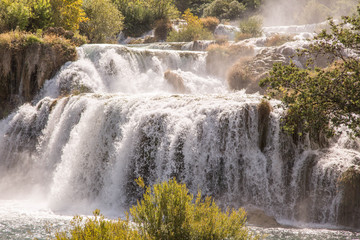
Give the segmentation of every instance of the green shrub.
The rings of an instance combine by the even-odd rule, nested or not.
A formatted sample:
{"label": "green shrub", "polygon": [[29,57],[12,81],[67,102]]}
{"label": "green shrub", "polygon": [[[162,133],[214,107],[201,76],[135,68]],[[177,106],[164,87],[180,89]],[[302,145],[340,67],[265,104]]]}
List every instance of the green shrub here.
{"label": "green shrub", "polygon": [[53,26],[56,27],[62,27],[67,30],[70,30],[75,31],[79,29],[79,26],[80,22],[86,21],[85,13],[82,7],[83,0],[51,0],[52,18]]}
{"label": "green shrub", "polygon": [[167,41],[174,42],[185,42],[199,40],[212,39],[213,37],[212,33],[203,27],[203,26],[200,20],[190,12],[189,8],[183,15],[183,17],[187,23],[187,25],[186,25],[178,31],[174,30],[172,30],[169,34]]}
{"label": "green shrub", "polygon": [[42,39],[41,40],[38,36],[34,35],[28,35],[25,40],[26,44],[26,45],[30,45],[36,43],[41,43],[43,42]]}
{"label": "green shrub", "polygon": [[5,24],[7,29],[5,30],[13,30],[17,28],[19,28],[19,30],[25,30],[28,25],[31,12],[30,8],[27,4],[25,0],[17,0],[13,1],[4,1],[5,12]]}
{"label": "green shrub", "polygon": [[83,240],[112,239],[124,240],[122,239],[133,240],[143,240],[151,238],[141,237],[136,230],[134,230],[129,219],[125,220],[118,219],[117,221],[112,221],[106,220],[99,210],[95,210],[93,213],[95,218],[87,218],[84,224],[83,218],[79,216],[75,216],[71,222],[72,229],[68,232],[60,232],[56,233],[56,240],[65,240],[69,239],[78,240]]}
{"label": "green shrub", "polygon": [[29,20],[29,25],[27,26],[27,30],[30,31],[35,31],[39,29],[45,29],[51,26],[52,24],[52,14],[50,0],[34,0],[31,6],[31,16]]}
{"label": "green shrub", "polygon": [[87,37],[80,34],[76,31],[74,34],[74,36],[69,40],[76,46],[80,46],[84,44],[87,44],[89,41]]}
{"label": "green shrub", "polygon": [[83,4],[83,8],[89,20],[81,23],[80,26],[80,33],[87,36],[91,43],[100,43],[105,42],[110,39],[115,39],[117,34],[119,33],[122,28],[123,22],[123,17],[119,11],[113,3],[109,0],[85,0]]}
{"label": "green shrub", "polygon": [[132,239],[177,240],[181,239],[186,240],[195,240],[210,239],[214,240],[233,239],[259,239],[259,236],[253,236],[245,226],[246,219],[246,215],[243,209],[234,210],[223,212],[210,197],[202,198],[199,192],[194,202],[194,196],[188,192],[185,184],[180,184],[174,179],[149,187],[145,187],[144,181],[140,178],[135,181],[145,190],[143,199],[130,209],[130,214],[135,225],[132,226],[128,216],[126,220],[119,219],[118,221],[105,220],[98,210],[94,211],[95,218],[87,218],[84,225],[82,217],[75,217],[71,223],[72,227],[69,233],[64,232],[56,234],[56,240],[77,239]]}
{"label": "green shrub", "polygon": [[251,17],[246,20],[240,22],[240,27],[239,25],[242,34],[248,34],[252,37],[260,37],[262,34],[263,33],[262,28],[262,18],[261,18],[257,16],[252,16],[254,17]]}
{"label": "green shrub", "polygon": [[220,19],[228,19],[232,20],[233,19],[240,18],[246,9],[244,5],[235,0],[214,0],[209,6],[204,9],[204,15],[205,17],[210,16],[216,17]]}
{"label": "green shrub", "polygon": [[[253,237],[245,227],[246,217],[245,211],[241,209],[223,212],[210,197],[206,197],[203,201],[200,192],[193,203],[193,197],[188,191],[185,185],[177,183],[174,179],[159,184],[155,184],[153,188],[147,187],[143,199],[130,209],[130,212],[134,222],[138,224],[138,229],[141,236],[149,236],[155,239],[166,239],[170,240],[185,239],[211,239],[215,240],[219,239],[251,239]],[[138,179],[139,185],[145,187],[142,179]]]}
{"label": "green shrub", "polygon": [[139,37],[148,31],[152,29],[157,21],[163,19],[167,20],[178,15],[176,8],[172,0],[145,0],[141,1],[125,0],[113,0],[117,7],[124,17],[124,28],[123,32],[128,36]]}

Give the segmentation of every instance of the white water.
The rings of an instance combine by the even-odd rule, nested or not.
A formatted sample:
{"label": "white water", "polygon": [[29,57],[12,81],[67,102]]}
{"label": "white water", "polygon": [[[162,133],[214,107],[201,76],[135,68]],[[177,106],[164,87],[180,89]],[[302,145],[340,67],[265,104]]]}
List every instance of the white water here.
{"label": "white water", "polygon": [[[108,45],[86,45],[78,49],[80,60],[65,65],[57,75],[45,84],[44,88],[33,105],[27,104],[0,122],[0,192],[4,207],[0,212],[0,218],[7,220],[1,231],[7,236],[18,228],[13,223],[10,216],[27,221],[14,213],[11,206],[15,204],[21,213],[23,201],[39,203],[33,208],[42,219],[53,218],[60,223],[68,218],[57,215],[89,214],[96,208],[100,208],[107,216],[114,217],[122,215],[140,194],[133,180],[141,175],[149,185],[174,177],[186,183],[192,193],[200,189],[205,194],[214,196],[220,205],[237,207],[250,205],[258,207],[281,221],[303,222],[320,224],[335,225],[342,194],[336,183],[340,174],[353,165],[359,165],[359,143],[352,141],[344,134],[327,149],[312,150],[306,145],[296,146],[291,139],[280,132],[280,117],[284,110],[276,108],[277,102],[271,102],[274,107],[267,124],[267,136],[260,136],[257,106],[262,97],[258,94],[246,95],[243,91],[230,93],[224,80],[209,76],[206,72],[206,52],[139,49]],[[169,69],[182,77],[188,94],[180,94],[164,79],[163,75]],[[90,93],[69,95],[73,88]],[[266,145],[260,149],[261,141]]]}

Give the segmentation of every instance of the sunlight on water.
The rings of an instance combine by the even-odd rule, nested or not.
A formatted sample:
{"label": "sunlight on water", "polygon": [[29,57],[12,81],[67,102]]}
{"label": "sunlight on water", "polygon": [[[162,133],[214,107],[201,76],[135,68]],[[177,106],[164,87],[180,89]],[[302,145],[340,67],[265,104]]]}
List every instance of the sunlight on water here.
{"label": "sunlight on water", "polygon": [[32,200],[26,201],[4,200],[0,200],[0,239],[22,240],[27,239],[47,239],[50,237],[54,237],[54,232],[63,230],[67,228],[72,217],[68,216],[61,216],[54,213],[43,205],[43,203],[38,203],[40,204],[34,207],[35,201]]}

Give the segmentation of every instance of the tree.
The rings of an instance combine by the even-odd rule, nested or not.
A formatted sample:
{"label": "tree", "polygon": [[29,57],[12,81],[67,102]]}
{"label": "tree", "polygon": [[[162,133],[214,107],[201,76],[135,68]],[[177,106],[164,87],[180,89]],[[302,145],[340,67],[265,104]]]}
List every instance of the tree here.
{"label": "tree", "polygon": [[180,12],[183,13],[186,9],[190,8],[191,0],[175,0],[175,5]]}
{"label": "tree", "polygon": [[173,0],[113,0],[118,9],[124,17],[124,33],[129,36],[138,37],[150,30],[154,27],[156,21],[163,19],[167,20],[177,15],[177,11],[175,6]]}
{"label": "tree", "polygon": [[239,2],[243,3],[246,7],[248,9],[257,9],[259,6],[260,8],[260,6],[262,2],[262,0],[243,0],[239,1]]}
{"label": "tree", "polygon": [[119,33],[122,28],[123,22],[123,17],[114,4],[109,0],[85,0],[83,4],[83,8],[86,14],[88,21],[80,23],[80,33],[86,35],[91,42],[104,42],[108,39],[113,38]]}
{"label": "tree", "polygon": [[28,25],[30,16],[31,14],[31,10],[28,5],[26,1],[27,0],[16,0],[12,1],[8,0],[1,0],[1,4],[4,10],[3,15],[4,26],[5,30],[13,30],[18,27],[21,30],[25,30]]}
{"label": "tree", "polygon": [[233,19],[240,18],[242,13],[244,12],[246,8],[245,8],[244,4],[237,2],[239,1],[233,0],[214,0],[209,6],[204,9],[204,16],[212,16],[216,17],[220,19],[228,19],[232,20]]}
{"label": "tree", "polygon": [[72,30],[74,31],[79,29],[79,26],[80,22],[86,21],[85,13],[83,9],[82,8],[82,0],[52,0],[50,1],[52,9],[53,22],[55,27],[62,27],[67,30]]}
{"label": "tree", "polygon": [[176,42],[185,42],[199,40],[212,39],[213,35],[212,34],[208,29],[204,28],[204,27],[201,21],[198,17],[193,15],[190,11],[190,9],[189,9],[184,12],[183,17],[187,24],[182,28],[178,31],[177,31],[173,29],[169,34],[167,41]]}
{"label": "tree", "polygon": [[308,50],[304,50],[301,54],[312,57],[321,54],[335,57],[337,60],[330,66],[324,69],[316,68],[300,69],[293,63],[287,66],[275,64],[271,72],[269,77],[261,81],[260,85],[263,87],[268,87],[270,96],[276,96],[280,98],[287,111],[284,117],[284,129],[289,133],[299,135],[308,133],[317,141],[324,132],[327,136],[331,136],[338,132],[339,126],[346,126],[351,134],[358,137],[360,136],[360,65],[357,54],[360,49],[360,9],[358,8],[357,15],[350,17],[343,17],[341,22],[337,24],[330,18],[331,33],[324,30],[316,37],[314,42]]}
{"label": "tree", "polygon": [[29,21],[29,25],[27,26],[27,30],[31,31],[35,31],[38,29],[44,29],[51,26],[53,24],[52,21],[52,14],[50,0],[34,0],[36,1],[32,1],[30,6],[31,12]]}

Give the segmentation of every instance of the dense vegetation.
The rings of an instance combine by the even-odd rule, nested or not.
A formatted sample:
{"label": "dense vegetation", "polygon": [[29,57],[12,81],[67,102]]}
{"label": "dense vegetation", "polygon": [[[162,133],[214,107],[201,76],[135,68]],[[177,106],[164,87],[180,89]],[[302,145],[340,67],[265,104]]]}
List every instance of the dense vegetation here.
{"label": "dense vegetation", "polygon": [[304,133],[309,133],[315,139],[319,139],[320,135],[332,136],[339,130],[338,126],[346,126],[352,135],[360,137],[360,63],[357,55],[360,49],[360,8],[358,8],[357,15],[349,17],[343,17],[341,22],[337,24],[331,20],[330,23],[331,28],[329,34],[325,29],[316,37],[310,48],[300,53],[308,57],[322,55],[336,59],[331,65],[324,69],[314,67],[311,61],[308,69],[300,69],[293,63],[287,66],[279,64],[275,64],[271,72],[269,77],[262,81],[260,85],[268,87],[270,96],[275,96],[281,99],[284,105],[287,109],[287,113],[284,117],[284,129],[288,132],[300,136]]}
{"label": "dense vegetation", "polygon": [[[0,0],[0,33],[18,29],[24,31],[36,32],[40,30],[45,30],[51,27],[62,28],[87,37],[92,42],[113,42],[121,30],[127,36],[138,37],[155,28],[163,28],[170,25],[170,21],[191,14],[198,17],[214,17],[224,22],[237,19],[245,19],[262,11],[262,5],[266,3],[261,0],[142,0]],[[329,15],[336,15],[351,12],[354,7],[354,0],[333,0],[329,1],[317,0],[308,0],[303,2],[295,15],[298,23],[306,23],[322,21]],[[172,30],[166,27],[165,36]],[[195,32],[204,31],[200,28],[196,29],[192,28]],[[162,35],[155,40],[165,40]],[[199,35],[193,33],[189,35]]]}
{"label": "dense vegetation", "polygon": [[187,240],[200,240],[211,239],[215,240],[230,239],[237,240],[254,239],[258,239],[258,236],[253,236],[245,226],[246,216],[244,210],[240,209],[223,212],[210,197],[202,198],[200,192],[195,198],[188,191],[185,184],[179,184],[174,179],[146,188],[143,181],[140,177],[137,182],[145,191],[142,200],[138,201],[137,205],[130,208],[130,214],[135,225],[131,223],[128,216],[126,220],[119,219],[118,221],[105,220],[98,210],[94,211],[95,218],[87,218],[84,225],[82,217],[75,217],[72,223],[72,228],[69,233],[63,232],[56,235],[57,240],[76,239],[159,239],[176,240],[180,239]]}

